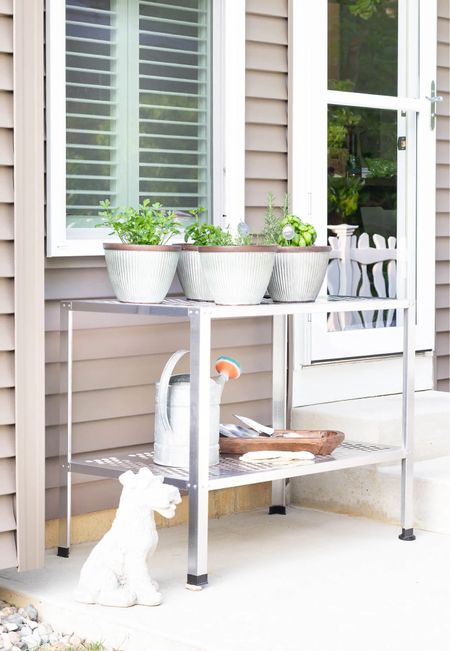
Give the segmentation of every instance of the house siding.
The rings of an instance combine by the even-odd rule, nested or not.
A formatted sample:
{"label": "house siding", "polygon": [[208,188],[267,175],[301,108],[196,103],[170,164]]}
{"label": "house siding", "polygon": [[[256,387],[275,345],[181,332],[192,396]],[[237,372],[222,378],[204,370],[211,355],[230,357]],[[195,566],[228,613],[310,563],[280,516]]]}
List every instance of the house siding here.
{"label": "house siding", "polygon": [[437,84],[438,94],[443,96],[444,101],[438,105],[437,136],[437,187],[436,208],[437,212],[436,235],[436,375],[437,389],[450,392],[450,6],[448,0],[438,0],[438,11]]}
{"label": "house siding", "polygon": [[[91,314],[79,314],[75,320],[73,381],[74,389],[74,453],[96,451],[144,443],[152,440],[154,416],[154,387],[170,354],[177,349],[188,347],[188,324],[182,319],[147,319],[139,321],[132,317]],[[287,2],[283,0],[259,1],[247,0],[246,142],[246,194],[247,218],[253,230],[261,230],[266,192],[271,189],[281,201],[286,188],[287,170],[286,108],[287,96]],[[46,456],[46,518],[51,519],[58,516],[58,352],[59,300],[82,297],[91,298],[112,296],[112,291],[102,260],[93,259],[48,260],[46,272]],[[237,321],[221,321],[213,323],[212,340],[212,361],[219,354],[230,354],[241,362],[244,371],[240,379],[225,386],[221,416],[226,423],[237,410],[262,421],[271,419],[271,322],[267,319],[246,319]],[[120,488],[117,482],[75,474],[73,492],[73,513],[77,514],[110,508],[116,505]],[[179,364],[179,372],[188,371],[186,359]]]}
{"label": "house siding", "polygon": [[12,52],[13,32],[12,2],[1,0],[0,5],[0,568],[15,566],[17,562],[15,538],[16,522],[14,507],[16,485],[15,466],[15,440],[14,343],[14,239],[13,132],[14,121],[13,102],[13,56]]}
{"label": "house siding", "polygon": [[261,232],[263,225],[267,193],[272,192],[275,197],[275,204],[281,206],[284,194],[287,190],[287,135],[288,61],[287,47],[288,43],[288,0],[247,0],[246,14],[246,219],[253,232]]}

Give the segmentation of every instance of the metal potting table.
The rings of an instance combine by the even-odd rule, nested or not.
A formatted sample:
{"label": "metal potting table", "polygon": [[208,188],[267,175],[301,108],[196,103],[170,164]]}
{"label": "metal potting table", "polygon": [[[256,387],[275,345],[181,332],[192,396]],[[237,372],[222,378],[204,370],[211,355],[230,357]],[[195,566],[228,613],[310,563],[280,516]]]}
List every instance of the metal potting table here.
{"label": "metal potting table", "polygon": [[[160,304],[138,304],[122,303],[115,300],[74,300],[61,302],[61,485],[62,523],[58,555],[68,557],[70,546],[71,491],[71,473],[80,473],[114,479],[127,470],[137,471],[144,466],[150,467],[153,473],[164,477],[164,481],[186,491],[189,496],[189,521],[187,582],[191,587],[207,584],[208,518],[208,492],[219,489],[272,481],[272,504],[269,513],[286,513],[285,489],[287,478],[296,477],[385,462],[401,461],[401,540],[413,540],[412,489],[413,478],[412,459],[414,404],[414,304],[406,299],[327,297],[308,303],[274,303],[268,300],[259,305],[239,306],[221,306],[210,303],[199,303],[171,297]],[[401,445],[393,446],[344,441],[331,455],[315,457],[314,462],[262,463],[243,462],[233,455],[221,456],[219,465],[209,467],[209,404],[211,320],[268,317],[273,319],[272,348],[273,370],[273,427],[279,429],[287,428],[287,328],[289,315],[360,311],[365,310],[401,310],[404,314],[402,437]],[[190,436],[190,465],[188,470],[154,465],[151,444],[96,453],[72,455],[72,408],[73,312],[96,312],[148,316],[187,317],[190,327],[191,417]]]}

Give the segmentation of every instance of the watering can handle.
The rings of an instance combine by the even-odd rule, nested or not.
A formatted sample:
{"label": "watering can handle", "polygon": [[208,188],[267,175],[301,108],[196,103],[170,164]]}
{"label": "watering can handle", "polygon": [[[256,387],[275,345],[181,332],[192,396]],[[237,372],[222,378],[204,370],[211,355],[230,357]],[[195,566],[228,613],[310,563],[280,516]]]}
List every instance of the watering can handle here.
{"label": "watering can handle", "polygon": [[163,429],[170,432],[171,428],[168,416],[168,391],[170,379],[174,369],[179,360],[190,351],[182,349],[177,351],[170,357],[165,366],[162,373],[159,384],[159,399]]}

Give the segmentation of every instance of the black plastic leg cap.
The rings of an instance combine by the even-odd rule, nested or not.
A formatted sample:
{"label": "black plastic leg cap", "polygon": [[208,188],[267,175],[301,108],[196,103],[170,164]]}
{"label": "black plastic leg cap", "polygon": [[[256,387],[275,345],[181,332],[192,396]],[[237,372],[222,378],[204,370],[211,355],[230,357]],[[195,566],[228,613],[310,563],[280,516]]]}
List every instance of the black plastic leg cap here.
{"label": "black plastic leg cap", "polygon": [[286,515],[286,506],[282,505],[273,505],[269,507],[269,515],[276,514]]}
{"label": "black plastic leg cap", "polygon": [[65,547],[58,547],[57,552],[57,556],[65,558],[68,558],[70,553],[70,549]]}
{"label": "black plastic leg cap", "polygon": [[415,537],[413,528],[407,529],[402,528],[402,532],[399,536],[399,539],[405,541],[412,541],[416,540],[416,535]]}
{"label": "black plastic leg cap", "polygon": [[206,574],[200,575],[196,575],[188,574],[187,577],[187,581],[188,585],[196,586],[200,586],[207,585],[208,581],[208,575]]}

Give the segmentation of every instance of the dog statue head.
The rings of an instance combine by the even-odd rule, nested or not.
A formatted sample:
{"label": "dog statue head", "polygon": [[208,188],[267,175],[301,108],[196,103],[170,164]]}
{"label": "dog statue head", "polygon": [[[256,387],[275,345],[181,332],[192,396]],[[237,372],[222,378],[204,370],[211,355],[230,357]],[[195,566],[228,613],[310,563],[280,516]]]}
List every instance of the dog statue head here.
{"label": "dog statue head", "polygon": [[130,504],[144,511],[156,511],[165,518],[170,519],[174,517],[177,504],[181,503],[181,497],[178,489],[174,486],[163,483],[163,477],[154,475],[148,467],[142,467],[136,475],[130,470],[119,476],[119,480],[123,487],[121,499],[121,505]]}

